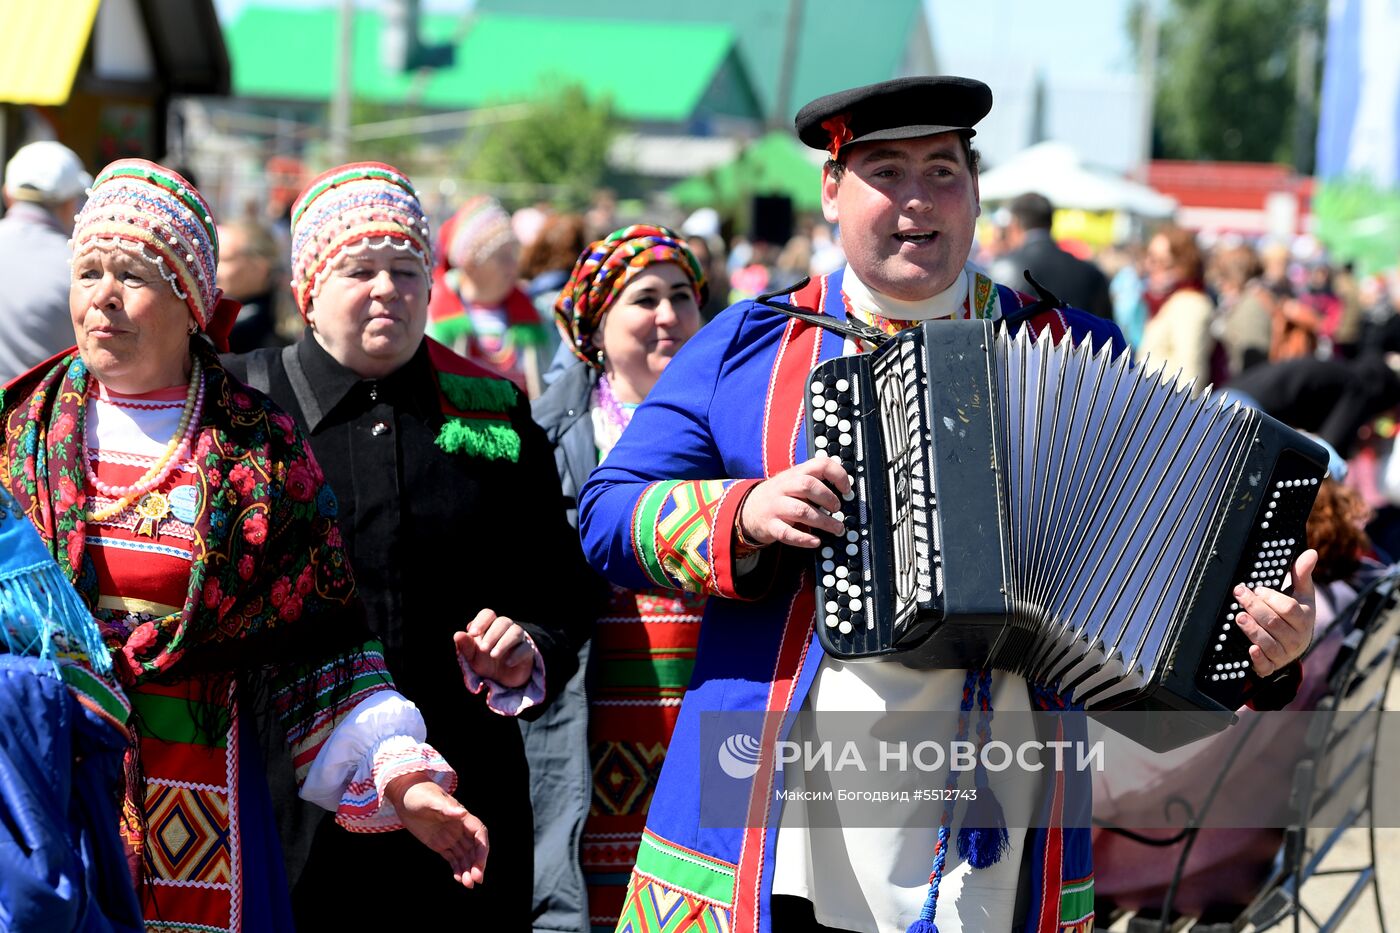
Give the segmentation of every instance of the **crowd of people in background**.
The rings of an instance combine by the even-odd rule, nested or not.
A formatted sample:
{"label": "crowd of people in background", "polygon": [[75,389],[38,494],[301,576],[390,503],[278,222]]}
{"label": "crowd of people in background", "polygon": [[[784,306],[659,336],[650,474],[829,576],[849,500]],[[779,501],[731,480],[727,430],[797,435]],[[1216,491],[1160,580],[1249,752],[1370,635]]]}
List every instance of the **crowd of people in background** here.
{"label": "crowd of people in background", "polygon": [[[375,815],[392,802],[420,824],[439,818],[468,833],[446,792],[489,824],[494,887],[467,895],[481,875],[471,843],[421,847],[405,834],[365,839],[324,818],[299,815],[294,783],[271,787],[271,801],[285,844],[292,909],[304,925],[320,922],[359,858],[393,861],[402,883],[436,870],[435,904],[470,906],[517,930],[528,912],[540,929],[612,928],[639,848],[646,808],[693,664],[705,595],[604,585],[584,569],[576,541],[578,496],[591,470],[607,457],[670,359],[724,307],[845,268],[840,233],[822,218],[799,218],[784,243],[753,241],[715,210],[626,217],[609,191],[579,213],[543,204],[505,205],[484,192],[465,199],[446,216],[424,216],[408,180],[387,167],[346,166],[392,207],[393,231],[365,213],[363,239],[401,237],[423,263],[423,289],[404,298],[434,340],[472,363],[469,369],[412,341],[397,348],[388,369],[337,344],[334,320],[348,319],[379,277],[418,274],[389,252],[377,254],[363,278],[322,295],[322,274],[353,279],[355,270],[310,268],[319,248],[307,227],[364,207],[350,200],[304,214],[324,193],[312,182],[300,199],[233,212],[198,256],[202,292],[166,304],[212,334],[221,295],[242,305],[225,330],[233,363],[171,329],[169,370],[194,387],[205,373],[248,380],[285,409],[286,460],[294,466],[320,458],[309,493],[343,488],[341,514],[378,536],[326,534],[335,506],[318,508],[296,543],[318,561],[354,559],[360,604],[345,592],[330,600],[359,627],[318,652],[292,641],[282,691],[307,691],[310,662],[349,677],[395,670],[373,689],[337,697],[340,706],[393,700],[398,720],[380,730],[402,741],[431,779],[415,814],[400,784],[359,786]],[[982,217],[970,266],[1021,292],[1052,294],[1118,327],[1138,360],[1224,392],[1328,443],[1336,458],[1320,535],[1340,554],[1319,576],[1333,617],[1376,570],[1400,557],[1400,268],[1363,278],[1306,234],[1288,240],[1200,234],[1169,223],[1145,228],[1133,241],[1094,248],[1054,240],[1055,204],[1033,191]],[[23,147],[5,169],[0,264],[12,286],[0,299],[0,383],[21,375],[72,346],[70,237],[92,179],[74,153],[53,142]],[[219,643],[220,598],[242,572],[231,562],[192,589],[184,565],[171,569],[158,594],[200,621],[199,639]],[[514,433],[509,454],[483,447],[465,459],[429,427],[439,407],[449,422],[484,406]],[[180,224],[190,223],[171,187],[198,184],[173,174],[100,178],[107,197],[154,185]],[[433,643],[400,622],[462,598],[492,617],[441,620]],[[457,788],[451,774],[488,752],[510,789]],[[496,529],[475,543],[472,586],[449,585],[464,526]],[[173,445],[204,395],[161,396]],[[519,647],[512,670],[487,660],[498,610]],[[357,475],[385,433],[407,450],[379,476]],[[91,364],[93,382],[136,395],[167,388],[166,371],[131,385]],[[154,711],[163,695],[141,678],[156,662],[129,658],[136,707]],[[227,669],[198,668],[197,686],[225,689],[253,664],[240,652]],[[552,552],[549,581],[522,558],[546,534],[569,542]],[[102,251],[93,279],[124,261],[105,228],[88,234]],[[1145,904],[1146,870],[1100,891]],[[320,793],[344,814],[357,805],[352,791],[331,780]],[[218,538],[234,554],[236,536],[268,532],[246,515]],[[243,428],[236,388],[219,388],[220,415]],[[466,728],[457,718],[463,685],[485,695]],[[130,568],[115,563],[93,585],[110,598]],[[150,774],[181,777],[181,762],[148,755]],[[469,622],[486,649],[444,643]],[[244,489],[230,471],[242,499],[276,498],[271,488]],[[530,902],[529,808],[534,810],[533,906]],[[342,922],[363,919],[364,905],[345,899]],[[394,512],[406,488],[420,495],[409,514]],[[643,791],[606,797],[639,772]],[[236,709],[244,695],[195,696]],[[307,369],[318,377],[309,395],[296,380]],[[525,759],[551,779],[529,782]],[[53,389],[84,376],[53,373]],[[1115,849],[1109,859],[1122,868],[1133,856]],[[280,736],[262,749],[276,765]],[[258,744],[250,723],[238,743]],[[102,477],[137,478],[107,466]],[[378,905],[386,922],[400,904]],[[451,393],[472,381],[471,398]],[[139,542],[140,524],[122,532]]]}

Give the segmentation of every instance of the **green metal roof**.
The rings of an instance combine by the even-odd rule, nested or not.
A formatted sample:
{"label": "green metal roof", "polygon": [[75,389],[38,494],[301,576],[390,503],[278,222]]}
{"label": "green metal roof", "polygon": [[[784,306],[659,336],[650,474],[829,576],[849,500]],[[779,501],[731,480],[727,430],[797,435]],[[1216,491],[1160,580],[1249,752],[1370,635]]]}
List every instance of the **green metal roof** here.
{"label": "green metal roof", "polygon": [[[532,97],[546,81],[577,82],[591,95],[610,95],[616,112],[625,119],[675,122],[689,120],[703,104],[715,112],[733,116],[761,118],[759,105],[736,52],[735,33],[723,25],[704,26],[491,14],[475,15],[457,48],[454,64],[421,81],[416,76],[384,70],[379,47],[382,20],[376,12],[356,11],[353,30],[353,86],[356,99],[380,103],[412,103],[434,109],[469,108]],[[329,100],[336,75],[337,17],[336,10],[249,6],[226,30],[235,94],[240,97]],[[462,30],[462,16],[425,14],[419,25],[424,43],[451,43]]]}
{"label": "green metal roof", "polygon": [[708,206],[737,209],[754,195],[787,195],[798,210],[816,211],[821,209],[821,169],[807,157],[805,148],[787,131],[773,131],[747,146],[734,160],[709,172],[681,181],[669,189],[669,194],[684,208]]}
{"label": "green metal roof", "polygon": [[[780,116],[786,124],[803,103],[825,94],[898,76],[920,11],[921,0],[862,0],[838,4],[835,0],[804,0],[788,113]],[[723,24],[734,29],[742,59],[766,115],[777,106],[779,75],[790,0],[705,0],[701,3],[638,4],[581,6],[576,0],[477,0],[476,8],[479,13],[505,13],[562,19],[582,17],[614,19],[614,26],[648,19],[700,29],[700,24]]]}

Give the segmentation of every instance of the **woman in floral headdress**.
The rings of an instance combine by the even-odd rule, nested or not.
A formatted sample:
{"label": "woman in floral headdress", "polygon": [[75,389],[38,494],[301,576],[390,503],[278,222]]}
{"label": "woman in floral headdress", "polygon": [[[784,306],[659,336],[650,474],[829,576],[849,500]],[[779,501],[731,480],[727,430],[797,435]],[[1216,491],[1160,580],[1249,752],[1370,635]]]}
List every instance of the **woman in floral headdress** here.
{"label": "woman in floral headdress", "polygon": [[[487,845],[481,823],[448,796],[457,776],[428,744],[417,709],[394,691],[377,644],[370,642],[334,519],[337,504],[291,418],[229,375],[216,357],[238,308],[216,289],[217,235],[205,201],[180,175],[149,162],[123,159],[100,173],[74,226],[70,311],[78,345],[9,384],[0,403],[5,429],[0,476],[93,615],[134,712],[123,832],[149,929],[290,930],[290,910],[250,714],[265,704],[275,713],[293,750],[300,793],[358,831],[375,832],[404,826],[447,859],[460,884],[480,882]],[[253,701],[256,684],[267,690],[264,704]]]}
{"label": "woman in floral headdress", "polygon": [[[536,817],[536,928],[582,932],[614,926],[622,906],[628,875],[636,858],[649,801],[693,663],[704,597],[672,591],[636,591],[613,586],[611,601],[580,658],[581,672],[569,684],[561,702],[525,731]],[[590,245],[580,257],[555,306],[559,329],[577,359],[533,405],[534,417],[551,439],[571,521],[576,522],[575,497],[592,469],[607,456],[640,403],[677,351],[699,330],[707,288],[702,266],[681,238],[664,227],[638,225],[621,229]],[[577,764],[586,757],[592,782],[586,782]]]}

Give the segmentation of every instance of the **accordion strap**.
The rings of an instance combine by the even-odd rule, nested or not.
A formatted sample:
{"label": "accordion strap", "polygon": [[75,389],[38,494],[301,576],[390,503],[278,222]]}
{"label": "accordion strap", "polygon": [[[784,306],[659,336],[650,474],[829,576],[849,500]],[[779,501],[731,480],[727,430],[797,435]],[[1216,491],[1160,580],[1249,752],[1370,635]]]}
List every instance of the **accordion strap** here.
{"label": "accordion strap", "polygon": [[757,296],[755,302],[785,315],[839,334],[843,336],[859,340],[873,346],[878,346],[890,340],[890,335],[878,329],[850,319],[839,320],[818,310],[809,310],[796,305],[772,300],[781,296],[800,292],[810,284],[810,277],[804,277],[792,286]]}
{"label": "accordion strap", "polygon": [[1023,273],[1026,280],[1033,287],[1039,300],[1003,315],[1002,322],[1007,326],[1013,326],[1029,320],[1041,313],[1063,309],[1067,306],[1055,295],[1032,276],[1031,272],[1027,269]]}
{"label": "accordion strap", "polygon": [[[804,277],[792,286],[759,295],[754,302],[788,316],[862,342],[876,348],[891,340],[891,335],[879,329],[851,319],[839,320],[816,309],[806,309],[794,304],[773,300],[782,296],[800,292],[810,284],[810,277]],[[1029,320],[1039,314],[1064,308],[1064,303],[1026,270],[1025,277],[1037,294],[1037,300],[1002,316],[1002,324],[1010,326]]]}

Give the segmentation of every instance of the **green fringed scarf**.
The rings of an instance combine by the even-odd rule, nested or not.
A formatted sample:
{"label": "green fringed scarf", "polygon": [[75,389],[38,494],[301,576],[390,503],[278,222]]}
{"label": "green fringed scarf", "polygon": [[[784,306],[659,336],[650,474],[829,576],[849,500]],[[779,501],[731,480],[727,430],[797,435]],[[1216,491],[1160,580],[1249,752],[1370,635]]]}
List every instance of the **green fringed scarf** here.
{"label": "green fringed scarf", "polygon": [[458,453],[490,460],[519,461],[521,440],[510,419],[510,410],[524,402],[519,389],[506,378],[492,373],[451,351],[434,340],[428,339],[429,358],[435,372],[445,421],[435,441],[447,453]]}

